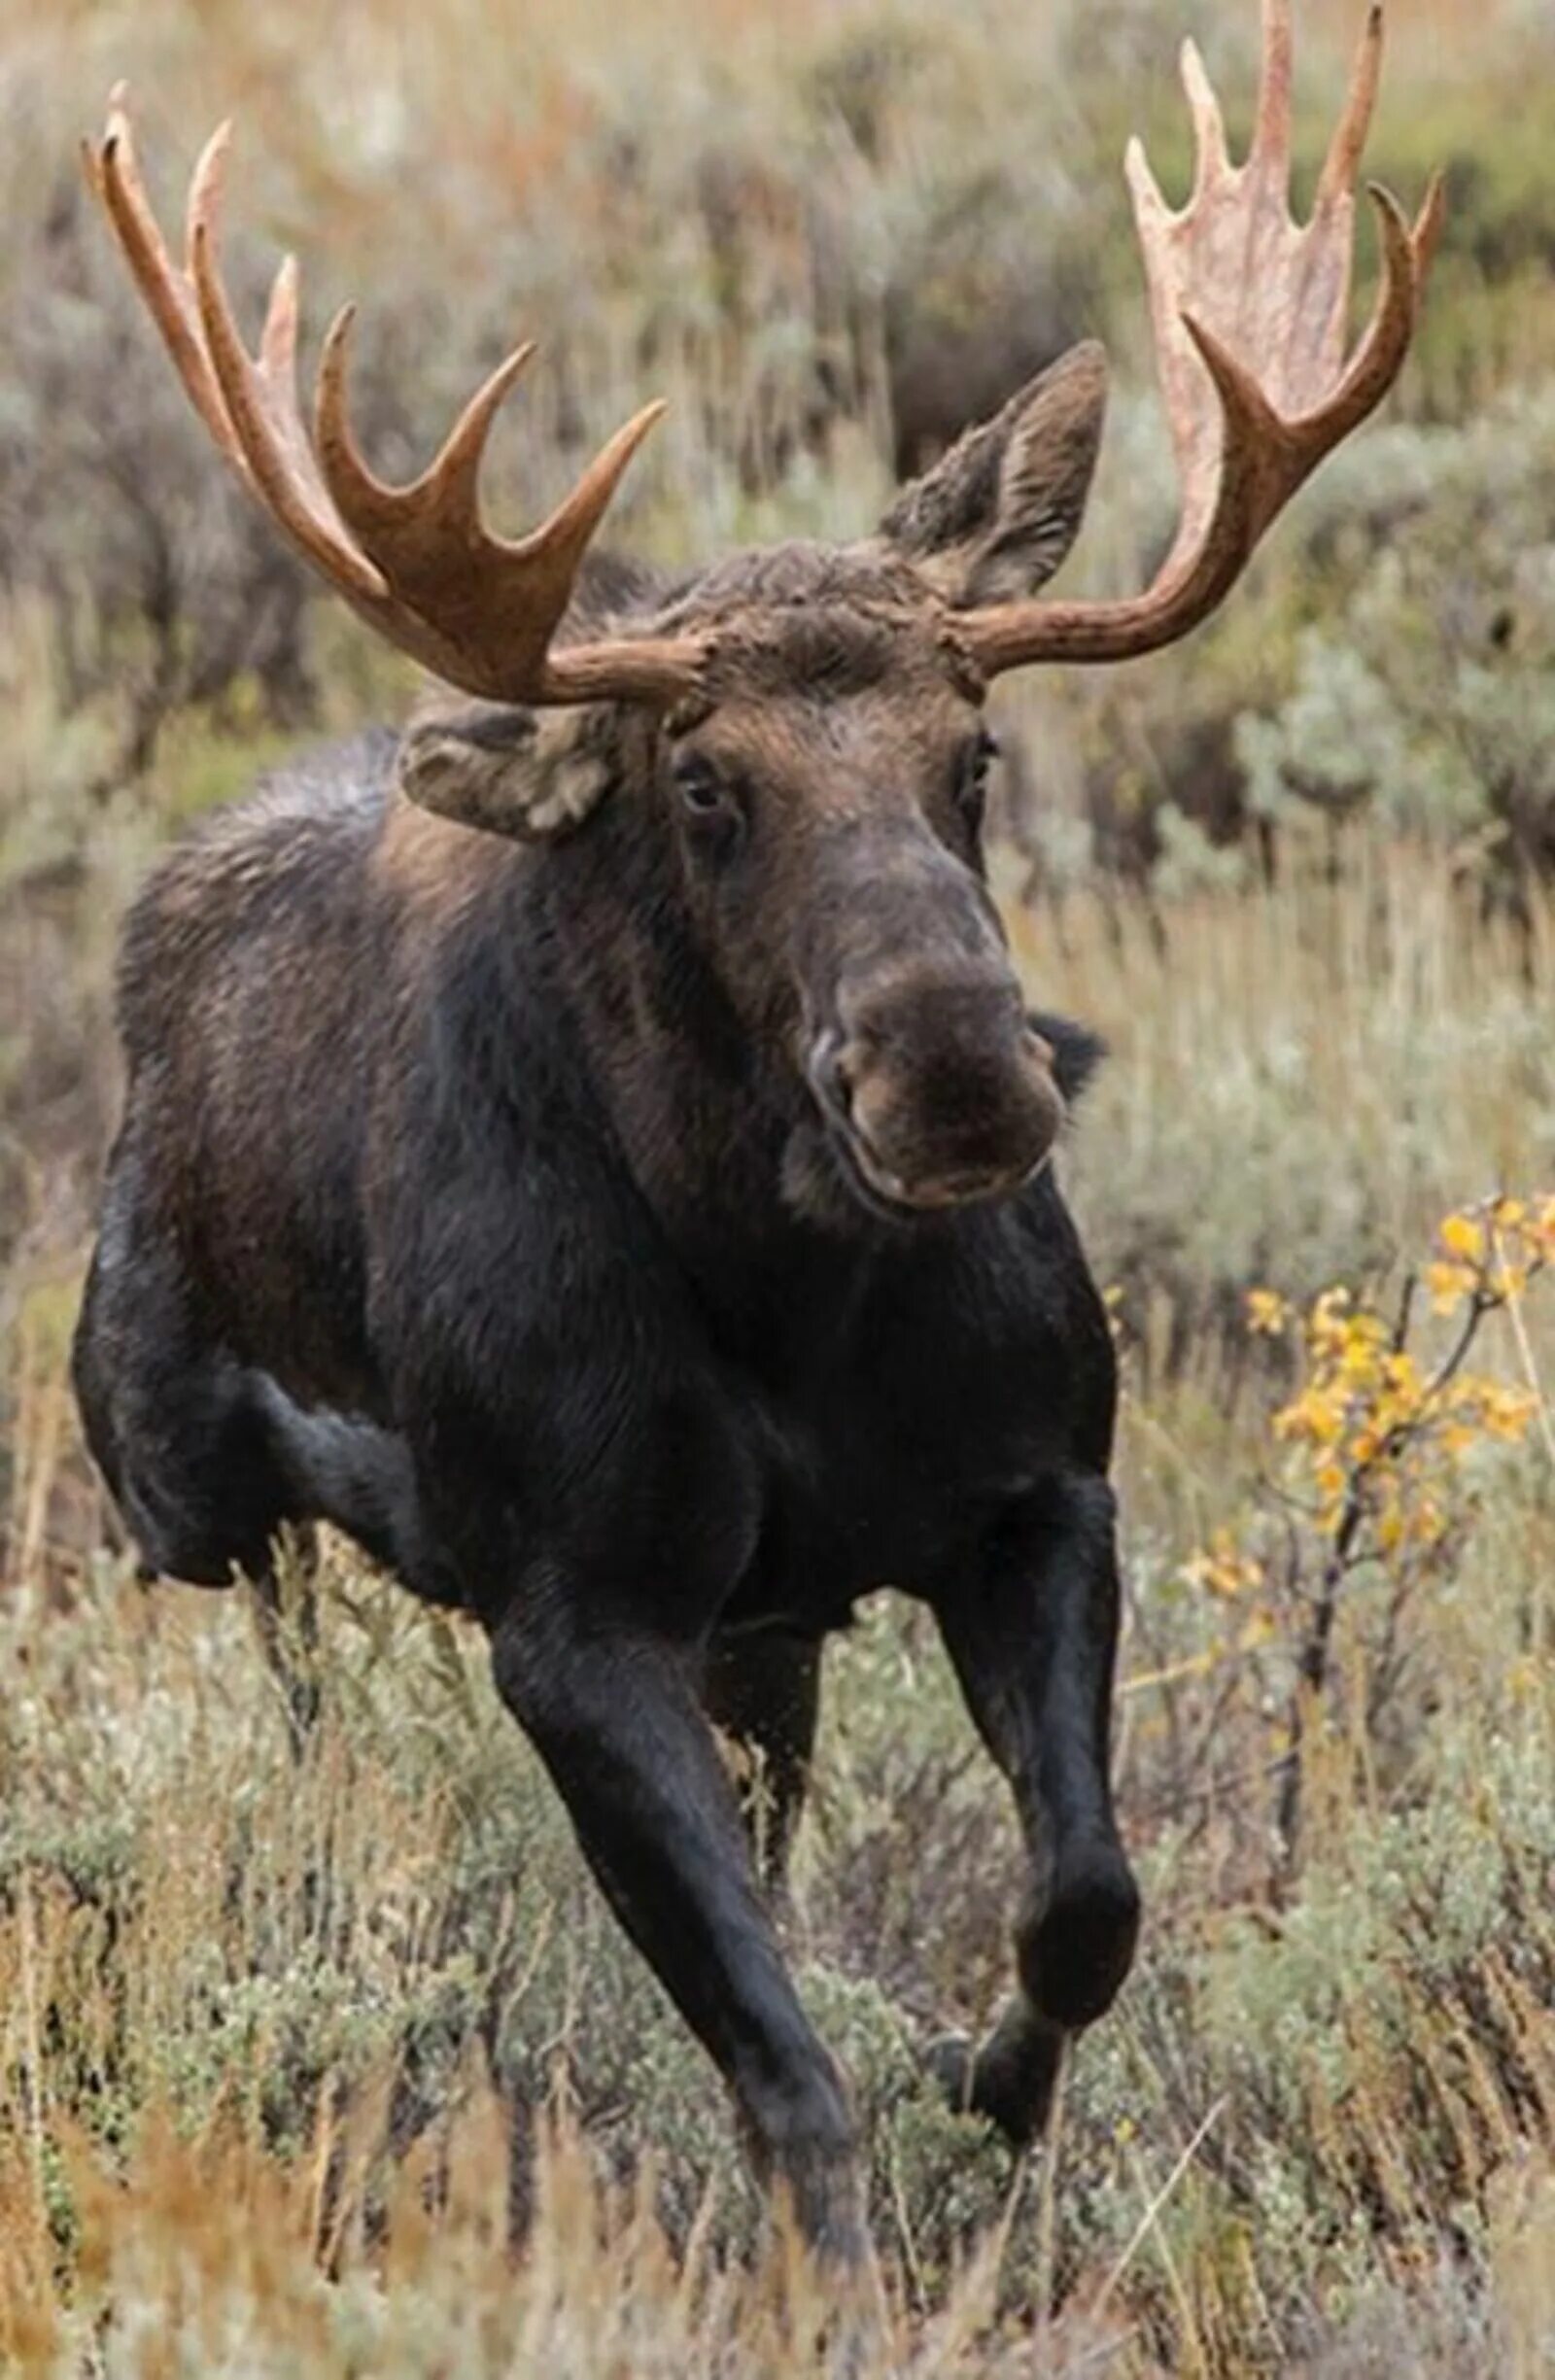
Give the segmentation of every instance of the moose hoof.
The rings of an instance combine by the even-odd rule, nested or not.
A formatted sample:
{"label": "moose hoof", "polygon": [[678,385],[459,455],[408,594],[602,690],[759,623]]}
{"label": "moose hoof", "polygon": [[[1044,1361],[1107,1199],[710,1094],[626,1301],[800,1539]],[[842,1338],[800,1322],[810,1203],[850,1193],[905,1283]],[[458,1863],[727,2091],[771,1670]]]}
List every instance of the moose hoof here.
{"label": "moose hoof", "polygon": [[1115,1844],[1088,1844],[1059,1863],[1051,1895],[1039,1920],[1019,1943],[1019,1963],[1022,1985],[1032,2005],[1051,2024],[1077,2030],[1104,2015],[1124,1980],[1132,1960],[1141,1915],[1140,1893],[1121,1848]]}
{"label": "moose hoof", "polygon": [[977,2117],[994,2124],[1014,2148],[1027,2148],[1046,2126],[1064,2036],[1036,2018],[1019,1999],[1012,2003],[993,2034],[979,2048],[964,2034],[942,2035],[928,2044],[922,2054],[924,2065],[954,2113]]}
{"label": "moose hoof", "polygon": [[976,2112],[974,2101],[976,2063],[976,2045],[969,2036],[958,2033],[947,2033],[934,2038],[925,2045],[920,2054],[922,2067],[952,2111],[961,2114]]}

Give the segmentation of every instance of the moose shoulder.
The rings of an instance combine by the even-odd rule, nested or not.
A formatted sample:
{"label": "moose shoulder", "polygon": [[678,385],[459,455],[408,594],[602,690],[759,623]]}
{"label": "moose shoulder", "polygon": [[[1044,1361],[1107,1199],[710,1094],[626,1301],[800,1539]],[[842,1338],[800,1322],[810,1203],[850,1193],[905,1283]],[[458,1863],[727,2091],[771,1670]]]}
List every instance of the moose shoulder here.
{"label": "moose shoulder", "polygon": [[932,1606],[985,1743],[1011,1781],[1031,1865],[1016,1934],[1019,1987],[988,2044],[940,2056],[955,2094],[1025,2139],[1043,2123],[1064,2038],[1106,2009],[1131,1959],[1139,1906],[1110,1809],[1107,1732],[1119,1604],[1109,1462],[1115,1385],[1107,1326],[1048,1160],[1095,1049],[1080,1028],[1027,1014],[982,871],[989,680],[1041,658],[1113,659],[1179,637],[1222,596],[1279,504],[1392,383],[1405,352],[1439,208],[1411,229],[1383,198],[1385,282],[1361,350],[1344,362],[1353,174],[1377,76],[1374,12],[1309,226],[1288,220],[1289,43],[1284,6],[1268,0],[1264,86],[1252,158],[1233,173],[1197,60],[1187,68],[1202,160],[1191,208],[1169,217],[1137,155],[1130,164],[1183,488],[1183,530],[1154,588],[1117,605],[1040,600],[1079,527],[1102,424],[1102,357],[1078,349],[902,494],[872,539],[742,555],[672,584],[584,552],[651,411],[617,435],[548,523],[515,545],[482,528],[474,500],[481,440],[523,352],[473,399],[433,467],[407,490],[384,488],[358,455],[345,415],[343,326],[329,336],[312,443],[294,398],[295,275],[282,270],[257,362],[242,347],[215,261],[220,139],[196,175],[187,271],[169,260],[139,185],[121,105],[92,169],[117,233],[205,425],[240,478],[348,602],[458,693],[400,736],[376,735],[293,769],[171,854],[130,914],[120,988],[129,1087],[76,1348],[77,1385],[93,1452],[151,1569],[192,1581],[265,1580],[282,1525],[333,1522],[423,1595],[468,1608],[489,1630],[497,1686],[548,1763],[604,1891],[727,2077],[758,2169],[786,2188],[811,2241],[850,2261],[864,2238],[847,2090],[793,1993],[711,1721],[757,1744],[771,1790],[763,1864],[779,1868],[805,1786],[824,1635],[884,1582]]}

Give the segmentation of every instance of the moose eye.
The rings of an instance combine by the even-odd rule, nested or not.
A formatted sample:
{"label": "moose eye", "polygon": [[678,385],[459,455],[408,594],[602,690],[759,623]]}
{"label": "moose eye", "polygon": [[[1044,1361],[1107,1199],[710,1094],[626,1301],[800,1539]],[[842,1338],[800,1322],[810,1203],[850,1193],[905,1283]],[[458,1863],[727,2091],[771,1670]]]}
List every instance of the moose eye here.
{"label": "moose eye", "polygon": [[727,861],[743,844],[747,819],[741,792],[702,754],[686,753],[675,762],[673,781],[688,844],[700,864]]}
{"label": "moose eye", "polygon": [[722,779],[708,762],[699,756],[688,756],[676,764],[674,781],[681,805],[691,815],[704,818],[725,813],[732,806],[732,799]]}

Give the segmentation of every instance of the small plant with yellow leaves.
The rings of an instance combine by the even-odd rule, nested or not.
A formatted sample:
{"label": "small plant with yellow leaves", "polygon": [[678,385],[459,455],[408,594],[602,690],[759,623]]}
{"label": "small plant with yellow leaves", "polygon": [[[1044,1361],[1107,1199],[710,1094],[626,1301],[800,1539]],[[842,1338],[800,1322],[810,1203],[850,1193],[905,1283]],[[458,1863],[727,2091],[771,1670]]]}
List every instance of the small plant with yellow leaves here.
{"label": "small plant with yellow leaves", "polygon": [[[1445,1579],[1476,1502],[1472,1474],[1488,1446],[1521,1443],[1537,1419],[1554,1460],[1555,1441],[1522,1318],[1522,1299],[1534,1279],[1555,1264],[1555,1195],[1536,1200],[1498,1196],[1445,1218],[1431,1260],[1406,1275],[1392,1312],[1342,1286],[1327,1290],[1303,1312],[1267,1288],[1249,1292],[1246,1318],[1253,1333],[1288,1342],[1296,1367],[1296,1389],[1272,1419],[1279,1464],[1241,1525],[1221,1528],[1184,1569],[1186,1581],[1213,1597],[1255,1606],[1295,1666],[1278,1760],[1277,1827],[1286,1857],[1294,1857],[1299,1830],[1304,1748],[1332,1677],[1335,1627],[1352,1584],[1365,1577],[1371,1627],[1364,1646],[1365,1725],[1372,1732],[1400,1680],[1406,1611],[1425,1587]],[[1525,1376],[1518,1386],[1469,1365],[1489,1318],[1507,1313]],[[1448,1333],[1432,1355],[1420,1345],[1423,1301]]]}

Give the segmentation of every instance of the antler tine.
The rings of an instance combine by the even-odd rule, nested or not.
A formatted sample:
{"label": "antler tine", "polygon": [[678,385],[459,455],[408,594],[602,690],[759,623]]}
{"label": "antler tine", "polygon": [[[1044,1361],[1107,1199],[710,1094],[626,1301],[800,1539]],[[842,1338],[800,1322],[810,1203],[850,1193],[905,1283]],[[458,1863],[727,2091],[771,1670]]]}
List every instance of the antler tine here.
{"label": "antler tine", "polygon": [[1289,0],[1262,0],[1261,71],[1252,155],[1284,170],[1289,166],[1291,144],[1294,52]]}
{"label": "antler tine", "polygon": [[467,403],[432,465],[412,482],[397,488],[383,481],[364,462],[351,423],[347,392],[349,345],[357,309],[350,303],[339,310],[326,337],[315,395],[315,432],[320,466],[338,508],[366,541],[376,535],[392,537],[409,522],[432,522],[457,515],[462,524],[474,528],[476,482],[491,425],[503,397],[536,352],[533,341],[518,346],[499,364]]}
{"label": "antler tine", "polygon": [[1384,274],[1367,329],[1333,396],[1311,415],[1291,426],[1298,441],[1307,421],[1315,432],[1305,469],[1309,470],[1372,411],[1395,381],[1402,365],[1413,331],[1420,275],[1410,225],[1397,199],[1384,186],[1370,182],[1366,190],[1376,211],[1383,253]]}
{"label": "antler tine", "polygon": [[1318,186],[1313,213],[1322,214],[1349,193],[1365,148],[1380,84],[1384,22],[1382,0],[1371,0],[1362,33],[1343,111],[1332,136]]}
{"label": "antler tine", "polygon": [[1243,166],[1229,165],[1219,105],[1194,47],[1184,45],[1183,77],[1196,134],[1193,194],[1180,213],[1167,207],[1136,138],[1124,161],[1147,275],[1159,370],[1181,484],[1180,527],[1167,559],[1147,594],[1121,604],[1011,604],[967,613],[961,633],[989,673],[1043,659],[1113,660],[1155,649],[1189,632],[1224,598],[1268,525],[1320,462],[1376,407],[1402,368],[1444,209],[1438,174],[1412,228],[1390,194],[1372,184],[1382,242],[1382,277],[1366,334],[1346,363],[1345,337],[1355,206],[1352,180],[1376,99],[1382,38],[1381,0],[1371,1],[1310,221],[1297,226],[1289,210],[1292,50],[1289,0],[1263,0],[1263,60],[1255,141]]}
{"label": "antler tine", "polygon": [[1446,219],[1446,177],[1443,169],[1437,168],[1432,172],[1426,194],[1411,231],[1411,243],[1417,262],[1418,295],[1435,255]]}
{"label": "antler tine", "polygon": [[259,369],[266,382],[290,388],[294,391],[300,289],[300,269],[295,256],[289,253],[283,259],[273,281],[260,337]]}
{"label": "antler tine", "polygon": [[223,456],[297,549],[379,632],[453,685],[492,699],[548,704],[615,699],[664,704],[695,690],[707,653],[700,638],[651,638],[551,647],[572,596],[584,552],[632,456],[664,408],[650,405],[615,433],[549,519],[521,540],[505,541],[487,533],[479,518],[476,480],[496,408],[534,350],[523,346],[502,362],[466,405],[431,467],[406,488],[391,488],[369,471],[352,434],[345,400],[345,354],[352,310],[338,317],[326,345],[317,396],[317,448],[304,426],[295,380],[299,271],[290,256],[275,275],[257,355],[243,341],[221,271],[218,239],[230,136],[225,124],[208,143],[192,177],[188,207],[188,265],[182,272],[171,261],[139,179],[123,90],[118,87],[101,149],[86,152],[86,170],[190,398]]}
{"label": "antler tine", "polygon": [[666,401],[658,398],[642,408],[612,434],[573,487],[540,527],[517,541],[490,540],[495,553],[515,568],[527,565],[548,555],[556,569],[565,569],[570,581],[634,455],[669,408]]}
{"label": "antler tine", "polygon": [[[1181,74],[1194,127],[1196,157],[1194,197],[1198,196],[1210,183],[1230,170],[1224,122],[1216,94],[1196,44],[1191,37],[1183,43],[1180,61]],[[1143,153],[1134,142],[1129,147],[1143,165]]]}
{"label": "antler tine", "polygon": [[[206,148],[191,186],[189,224],[190,266],[207,350],[228,416],[257,487],[272,515],[312,563],[344,591],[373,603],[388,600],[388,580],[350,539],[328,503],[301,425],[294,380],[286,369],[274,377],[252,359],[238,328],[219,263],[219,224],[228,142],[225,125]],[[289,269],[284,261],[271,293],[261,353],[266,363],[290,365],[294,337],[287,325]]]}
{"label": "antler tine", "polygon": [[521,540],[503,540],[486,530],[479,513],[478,476],[489,433],[501,400],[535,352],[533,341],[522,345],[501,362],[471,398],[432,465],[411,482],[395,488],[370,471],[363,457],[350,421],[347,388],[348,353],[355,309],[347,307],[337,317],[327,339],[317,389],[316,431],[319,463],[336,507],[363,547],[409,603],[429,616],[457,619],[465,633],[479,635],[487,617],[501,618],[517,663],[521,647],[538,672],[569,602],[585,550],[633,454],[665,410],[662,401],[647,406],[617,431],[547,520]]}
{"label": "antler tine", "polygon": [[245,460],[230,424],[205,350],[192,285],[172,261],[145,191],[134,146],[126,85],[119,83],[111,93],[107,126],[99,151],[83,144],[88,181],[108,216],[140,292],[159,329],[181,381],[216,444],[246,485],[253,486]]}

